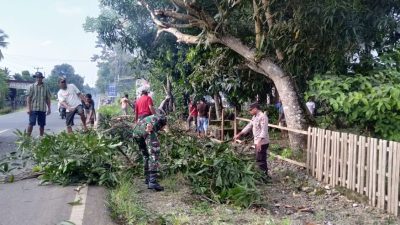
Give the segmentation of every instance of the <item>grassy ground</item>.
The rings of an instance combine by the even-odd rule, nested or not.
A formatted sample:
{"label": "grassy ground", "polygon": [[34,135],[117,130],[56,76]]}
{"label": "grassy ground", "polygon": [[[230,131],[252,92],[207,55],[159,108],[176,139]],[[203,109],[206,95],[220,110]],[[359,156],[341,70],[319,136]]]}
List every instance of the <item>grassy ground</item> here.
{"label": "grassy ground", "polygon": [[[351,191],[341,188],[330,187],[317,181],[306,173],[305,169],[270,156],[268,162],[272,182],[268,184],[260,184],[256,187],[260,192],[262,197],[260,201],[247,208],[239,208],[229,204],[221,204],[214,202],[206,197],[193,194],[192,188],[184,175],[178,174],[162,178],[161,183],[165,188],[165,192],[156,192],[148,190],[141,177],[132,177],[123,180],[122,184],[110,192],[110,208],[114,216],[120,224],[171,224],[175,225],[184,224],[214,225],[224,224],[275,225],[348,225],[354,224],[359,225],[400,224],[400,218],[389,215],[368,205],[364,198]],[[279,144],[279,138],[271,134],[272,148],[276,147],[277,153],[290,155],[291,153]],[[245,157],[253,157],[254,150],[244,146],[238,149],[248,155]],[[296,155],[292,158],[302,158]]]}
{"label": "grassy ground", "polygon": [[110,208],[114,216],[120,224],[171,224],[175,225],[186,224],[212,225],[237,224],[262,225],[307,225],[328,224],[343,225],[354,224],[359,225],[370,224],[379,225],[400,224],[400,219],[389,215],[367,205],[362,198],[353,198],[354,194],[339,188],[327,187],[317,182],[306,174],[302,169],[276,159],[268,161],[273,179],[271,184],[260,184],[258,188],[262,194],[262,200],[248,208],[241,208],[226,204],[215,203],[202,196],[194,195],[191,190],[190,186],[183,175],[179,174],[161,179],[161,183],[165,188],[165,192],[156,192],[148,190],[141,177],[125,179],[121,185],[110,192]]}

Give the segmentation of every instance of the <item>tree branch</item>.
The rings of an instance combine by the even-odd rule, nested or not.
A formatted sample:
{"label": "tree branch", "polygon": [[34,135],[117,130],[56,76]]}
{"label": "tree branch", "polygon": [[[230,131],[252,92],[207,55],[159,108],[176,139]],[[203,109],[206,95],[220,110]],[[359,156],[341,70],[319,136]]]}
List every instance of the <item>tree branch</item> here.
{"label": "tree branch", "polygon": [[[273,16],[272,16],[269,5],[270,5],[270,0],[262,0],[263,6],[265,12],[265,16],[267,21],[268,27],[268,32],[270,32],[274,24]],[[282,61],[284,59],[284,55],[282,51],[279,49],[275,49],[276,55],[279,61]]]}
{"label": "tree branch", "polygon": [[[207,24],[205,24],[205,22],[198,19],[190,15],[180,13],[170,10],[154,10],[154,15],[159,16],[163,16],[173,18],[178,20],[187,22],[188,23],[187,25],[191,24],[192,26],[190,27],[195,27],[206,28]],[[169,25],[173,27],[180,28],[179,23],[174,25]],[[188,28],[191,26],[183,26],[181,28]]]}
{"label": "tree branch", "polygon": [[259,7],[257,1],[258,0],[253,0],[253,15],[255,23],[255,35],[256,45],[256,49],[260,49],[262,41],[263,41],[262,27],[261,20],[259,13],[260,13]]}
{"label": "tree branch", "polygon": [[196,1],[192,1],[184,0],[185,1],[179,0],[169,0],[173,3],[177,5],[182,8],[186,9],[189,15],[191,15],[199,19],[199,20],[203,20],[207,26],[207,27],[209,30],[213,30],[217,24],[213,17],[203,12],[202,9],[196,7],[195,2]]}

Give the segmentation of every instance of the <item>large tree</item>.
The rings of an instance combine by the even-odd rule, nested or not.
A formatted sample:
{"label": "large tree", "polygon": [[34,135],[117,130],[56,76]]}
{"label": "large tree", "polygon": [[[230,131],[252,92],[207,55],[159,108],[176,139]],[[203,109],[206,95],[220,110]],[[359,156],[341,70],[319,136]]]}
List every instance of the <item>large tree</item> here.
{"label": "large tree", "polygon": [[[290,0],[286,1],[270,0],[254,0],[250,1],[232,0],[128,0],[121,1],[112,0],[101,0],[102,4],[115,10],[120,15],[112,18],[100,18],[104,26],[97,31],[104,40],[123,43],[127,48],[134,49],[141,45],[144,38],[153,33],[159,36],[163,33],[173,34],[177,42],[192,44],[214,44],[223,46],[237,53],[243,60],[243,64],[252,70],[265,76],[272,80],[278,91],[283,104],[288,126],[297,129],[306,129],[306,123],[304,109],[301,104],[298,91],[315,72],[321,72],[331,69],[346,71],[351,56],[357,53],[360,58],[370,54],[370,50],[383,47],[386,42],[397,41],[394,33],[398,27],[398,18],[400,7],[400,2],[395,0],[378,1],[342,0]],[[304,140],[300,136],[290,135],[292,146],[301,146]]]}

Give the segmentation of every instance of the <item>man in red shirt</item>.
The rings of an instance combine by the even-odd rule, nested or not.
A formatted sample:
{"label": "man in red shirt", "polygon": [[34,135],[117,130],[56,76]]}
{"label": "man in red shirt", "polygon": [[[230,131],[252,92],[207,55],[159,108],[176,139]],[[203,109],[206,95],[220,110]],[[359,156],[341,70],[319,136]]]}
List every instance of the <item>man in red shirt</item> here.
{"label": "man in red shirt", "polygon": [[135,108],[135,114],[136,114],[135,118],[135,122],[144,118],[151,115],[155,114],[155,110],[153,105],[153,101],[151,97],[149,96],[148,95],[148,91],[146,90],[142,90],[141,97],[136,101]]}
{"label": "man in red shirt", "polygon": [[192,101],[194,100],[190,100],[189,103],[189,115],[187,120],[188,126],[187,131],[190,131],[191,123],[193,119],[194,121],[196,130],[197,132],[197,118],[198,114],[197,107],[195,102]]}

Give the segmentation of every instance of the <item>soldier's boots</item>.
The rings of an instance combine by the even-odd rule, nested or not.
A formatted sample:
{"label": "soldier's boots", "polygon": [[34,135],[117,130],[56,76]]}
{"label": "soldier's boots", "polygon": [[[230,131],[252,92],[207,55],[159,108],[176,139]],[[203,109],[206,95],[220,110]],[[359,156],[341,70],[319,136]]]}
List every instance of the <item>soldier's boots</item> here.
{"label": "soldier's boots", "polygon": [[150,173],[149,177],[148,188],[149,189],[151,189],[157,191],[162,191],[164,190],[164,186],[163,188],[159,183],[158,185],[157,178],[157,173]]}

